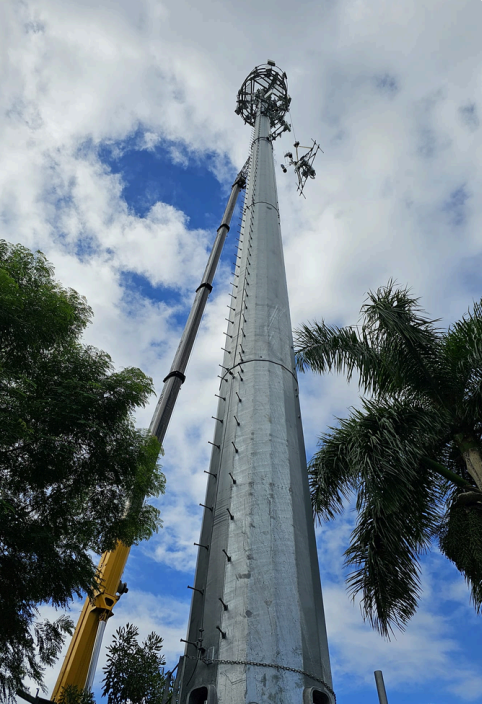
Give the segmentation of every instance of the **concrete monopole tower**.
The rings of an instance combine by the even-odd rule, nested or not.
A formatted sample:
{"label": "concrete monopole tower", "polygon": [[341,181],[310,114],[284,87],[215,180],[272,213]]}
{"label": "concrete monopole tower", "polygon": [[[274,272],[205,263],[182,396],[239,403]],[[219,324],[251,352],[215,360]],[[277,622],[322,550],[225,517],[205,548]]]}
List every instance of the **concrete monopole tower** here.
{"label": "concrete monopole tower", "polygon": [[238,93],[236,112],[254,128],[236,268],[227,317],[226,346],[220,374],[219,399],[200,540],[185,653],[180,663],[174,698],[183,704],[335,704],[331,675],[317,555],[308,481],[282,244],[273,154],[273,141],[290,126],[284,120],[290,104],[286,75],[270,61],[251,72]]}

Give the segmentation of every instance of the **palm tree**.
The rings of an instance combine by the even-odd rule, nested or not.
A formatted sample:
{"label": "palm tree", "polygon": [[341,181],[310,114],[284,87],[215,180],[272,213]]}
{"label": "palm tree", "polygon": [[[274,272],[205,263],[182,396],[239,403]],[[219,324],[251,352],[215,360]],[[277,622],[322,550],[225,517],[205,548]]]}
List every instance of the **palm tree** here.
{"label": "palm tree", "polygon": [[354,568],[346,581],[353,597],[360,592],[362,615],[385,636],[389,636],[395,625],[402,630],[416,609],[420,590],[419,556],[438,538],[440,548],[466,578],[476,610],[480,613],[482,600],[482,304],[477,302],[471,311],[445,331],[436,326],[439,321],[428,318],[408,289],[400,289],[392,282],[369,295],[361,310],[361,325],[340,328],[314,322],[295,331],[297,365],[300,370],[343,372],[349,381],[357,371],[362,394],[361,409],[351,409],[349,417],[320,437],[319,449],[308,465],[314,514],[320,521],[334,518],[343,508],[343,498],[356,494],[357,523],[345,554],[347,565]]}

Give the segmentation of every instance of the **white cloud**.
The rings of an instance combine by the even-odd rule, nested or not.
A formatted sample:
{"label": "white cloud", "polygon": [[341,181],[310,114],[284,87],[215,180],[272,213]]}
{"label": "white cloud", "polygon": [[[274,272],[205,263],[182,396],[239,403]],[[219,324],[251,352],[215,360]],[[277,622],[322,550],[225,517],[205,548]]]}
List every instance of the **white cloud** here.
{"label": "white cloud", "polygon": [[[174,161],[184,166],[212,151],[216,158],[208,162],[227,187],[229,158],[239,168],[245,161],[250,132],[233,112],[236,91],[252,66],[273,57],[288,73],[297,139],[317,138],[325,151],[316,159],[317,179],[307,185],[305,201],[296,195],[293,176],[277,173],[293,325],[318,317],[335,324],[355,323],[366,291],[384,284],[391,277],[411,285],[429,312],[447,322],[461,315],[480,289],[482,152],[481,105],[482,62],[479,51],[482,4],[469,0],[391,3],[386,0],[288,3],[272,0],[243,2],[128,0],[100,3],[89,0],[29,0],[2,4],[0,25],[1,105],[0,236],[43,250],[55,265],[57,278],[86,295],[96,315],[85,339],[111,353],[117,366],[137,365],[153,376],[158,391],[170,365],[181,331],[175,315],[186,311],[204,266],[211,233],[191,229],[185,215],[166,203],[156,203],[144,219],[135,216],[122,198],[122,177],[111,173],[97,156],[100,143],[121,151],[125,139],[137,135],[139,149],[165,145]],[[168,492],[161,502],[166,527],[141,552],[176,570],[192,569],[203,498],[217,387],[228,271],[221,269],[164,447]],[[340,583],[333,579],[349,529],[344,526],[324,536],[332,570],[325,591],[338,682],[343,682],[352,670],[362,679],[367,668],[388,667],[391,681],[402,683],[403,662],[411,664],[421,681],[429,670],[443,675],[460,639],[435,611],[424,607],[401,639],[389,649],[362,624],[357,610],[349,606]],[[307,375],[301,379],[303,418],[310,452],[319,433],[357,399],[357,387],[331,375],[321,379]],[[157,303],[130,290],[122,272],[136,273],[177,295],[173,304]],[[475,697],[480,682],[469,665],[460,669]],[[448,584],[453,599],[462,606],[465,593],[461,581]],[[292,143],[292,134],[275,145],[278,162]],[[141,425],[148,425],[155,400],[137,416]],[[462,696],[456,677],[450,686],[456,696]],[[147,624],[150,614],[138,611],[134,616]]]}

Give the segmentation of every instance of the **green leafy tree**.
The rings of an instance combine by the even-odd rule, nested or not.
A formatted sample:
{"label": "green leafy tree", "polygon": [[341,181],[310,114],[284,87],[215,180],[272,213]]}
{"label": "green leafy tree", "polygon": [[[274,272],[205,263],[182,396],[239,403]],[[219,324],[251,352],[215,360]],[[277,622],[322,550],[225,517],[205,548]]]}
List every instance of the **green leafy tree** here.
{"label": "green leafy tree", "polygon": [[362,613],[381,633],[388,636],[395,626],[403,628],[416,610],[420,589],[419,555],[431,546],[434,536],[438,537],[440,548],[466,578],[476,610],[481,611],[482,594],[482,305],[476,302],[471,311],[445,331],[436,326],[439,321],[428,319],[408,289],[400,289],[393,282],[371,294],[361,310],[361,325],[341,328],[315,323],[303,326],[296,332],[297,367],[321,373],[332,371],[344,373],[349,381],[356,371],[363,396],[360,409],[352,410],[349,417],[320,437],[319,449],[309,464],[313,509],[319,519],[332,519],[343,508],[343,498],[356,494],[357,523],[345,554],[347,567],[354,568],[347,581],[353,597],[360,592]]}
{"label": "green leafy tree", "polygon": [[14,701],[15,690],[21,683],[24,677],[28,677],[40,684],[45,667],[52,667],[59,655],[64,641],[65,634],[73,634],[74,624],[65,614],[52,623],[46,620],[42,622],[33,621],[30,610],[18,615],[18,625],[12,639],[8,642],[0,634],[0,701]]}
{"label": "green leafy tree", "polygon": [[58,699],[58,704],[95,704],[95,699],[93,694],[90,690],[82,689],[75,685],[68,685],[62,689]]}
{"label": "green leafy tree", "polygon": [[163,639],[152,631],[143,643],[139,645],[138,638],[139,632],[137,627],[131,624],[117,629],[112,642],[108,649],[107,663],[103,670],[104,675],[102,696],[107,696],[108,704],[162,704],[165,683],[165,677],[163,673],[163,668],[165,661],[161,653]]}
{"label": "green leafy tree", "polygon": [[152,380],[133,367],[115,373],[110,355],[81,343],[80,336],[93,315],[84,298],[53,280],[53,268],[41,253],[0,241],[0,698],[9,700],[27,675],[42,686],[42,672],[57,656],[65,633],[72,629],[68,618],[42,624],[38,622],[38,605],[45,604],[65,608],[73,597],[89,593],[96,587],[96,567],[90,555],[110,550],[120,540],[129,545],[149,537],[159,524],[159,511],[143,499],[163,492],[165,480],[157,464],[160,448],[157,440],[134,427],[133,410],[144,405],[152,392]]}

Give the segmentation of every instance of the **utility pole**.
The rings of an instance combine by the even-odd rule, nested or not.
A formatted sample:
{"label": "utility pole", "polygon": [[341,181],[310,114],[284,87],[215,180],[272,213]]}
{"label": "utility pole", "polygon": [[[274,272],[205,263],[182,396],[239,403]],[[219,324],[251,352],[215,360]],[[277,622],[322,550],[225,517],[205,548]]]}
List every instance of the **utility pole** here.
{"label": "utility pole", "polygon": [[289,127],[284,119],[290,105],[286,75],[271,61],[251,72],[239,91],[236,112],[254,128],[243,217],[226,332],[226,344],[220,375],[219,398],[197,563],[185,651],[171,701],[183,704],[265,704],[336,704],[332,684],[317,555],[307,473],[281,235],[272,142]]}
{"label": "utility pole", "polygon": [[378,696],[380,704],[388,704],[388,701],[384,681],[383,674],[381,670],[377,670],[379,671],[374,671],[374,675],[377,689]]}

